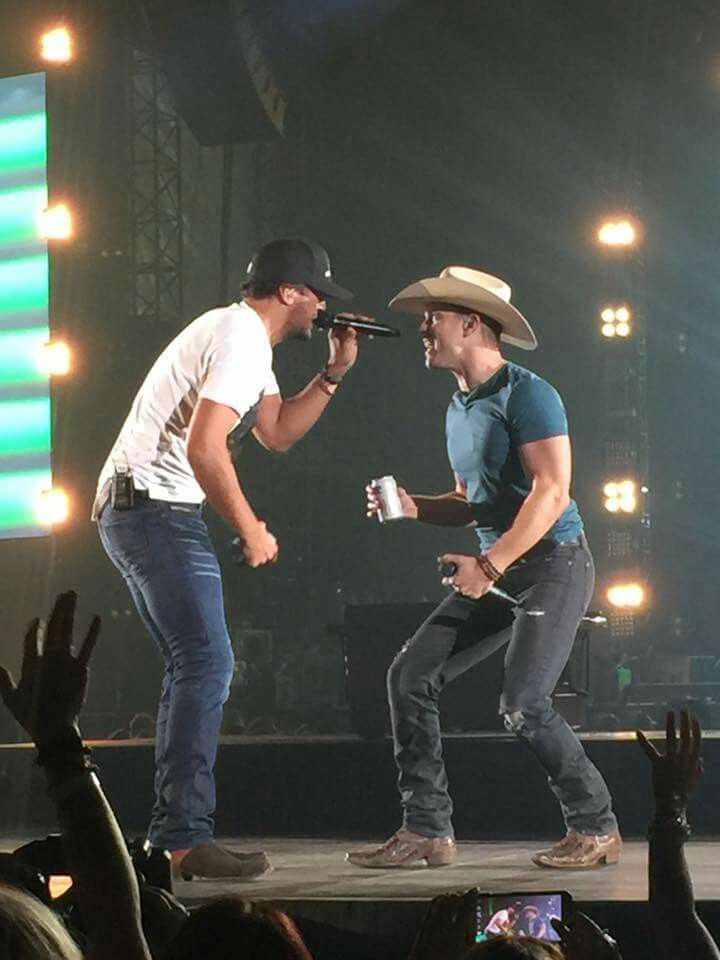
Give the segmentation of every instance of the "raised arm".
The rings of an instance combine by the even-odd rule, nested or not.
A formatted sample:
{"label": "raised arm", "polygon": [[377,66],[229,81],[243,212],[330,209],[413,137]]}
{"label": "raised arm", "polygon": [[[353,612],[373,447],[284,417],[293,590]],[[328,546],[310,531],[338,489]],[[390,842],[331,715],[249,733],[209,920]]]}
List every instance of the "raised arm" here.
{"label": "raised arm", "polygon": [[95,617],[76,657],[71,651],[76,594],[72,592],[59,595],[44,633],[36,619],[26,633],[21,678],[16,687],[7,671],[0,667],[0,692],[7,707],[36,743],[39,763],[47,777],[48,793],[56,807],[71,874],[90,943],[89,960],[150,960],[150,954],[142,931],[138,885],[122,834],[93,769],[79,732],[78,716],[84,700],[88,675],[88,663],[100,631],[100,619]]}
{"label": "raised arm", "polygon": [[691,718],[686,709],[680,714],[680,735],[678,739],[674,712],[668,713],[666,731],[666,749],[663,756],[641,731],[636,732],[639,742],[652,765],[655,802],[655,814],[649,830],[649,861],[650,917],[658,956],[667,960],[720,960],[720,952],[707,929],[696,913],[692,882],[684,852],[684,845],[690,834],[687,818],[687,803],[701,776],[702,766],[700,758],[701,730],[697,718]]}
{"label": "raised arm", "polygon": [[276,394],[263,397],[259,408],[257,424],[254,430],[255,437],[269,449],[282,452],[286,451],[309,431],[324,412],[343,378],[356,361],[358,353],[357,332],[348,328],[333,328],[328,332],[329,356],[324,372],[315,376],[295,397],[283,398]]}

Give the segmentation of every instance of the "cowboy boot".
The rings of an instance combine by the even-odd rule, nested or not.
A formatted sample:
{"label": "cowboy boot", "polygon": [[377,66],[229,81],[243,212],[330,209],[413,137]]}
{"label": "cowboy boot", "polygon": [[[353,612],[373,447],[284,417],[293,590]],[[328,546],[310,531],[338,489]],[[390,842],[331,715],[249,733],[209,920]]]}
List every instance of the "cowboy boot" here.
{"label": "cowboy boot", "polygon": [[564,838],[551,848],[539,851],[532,856],[533,863],[541,867],[560,869],[588,869],[600,866],[619,863],[622,847],[622,840],[618,831],[600,835],[589,835],[570,830]]}
{"label": "cowboy boot", "polygon": [[372,847],[348,852],[345,858],[347,862],[360,867],[382,869],[392,868],[411,869],[446,866],[454,863],[457,858],[457,847],[453,837],[428,838],[410,831],[402,827],[384,843],[377,847]]}

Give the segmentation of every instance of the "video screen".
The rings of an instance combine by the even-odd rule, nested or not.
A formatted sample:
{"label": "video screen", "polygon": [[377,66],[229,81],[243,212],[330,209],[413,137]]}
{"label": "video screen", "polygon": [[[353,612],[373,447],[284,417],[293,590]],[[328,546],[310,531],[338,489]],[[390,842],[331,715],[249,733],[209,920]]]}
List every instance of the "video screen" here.
{"label": "video screen", "polygon": [[486,895],[479,894],[477,908],[477,925],[476,942],[483,942],[498,936],[527,936],[558,943],[559,939],[550,922],[553,917],[563,920],[563,893],[555,893],[534,893]]}

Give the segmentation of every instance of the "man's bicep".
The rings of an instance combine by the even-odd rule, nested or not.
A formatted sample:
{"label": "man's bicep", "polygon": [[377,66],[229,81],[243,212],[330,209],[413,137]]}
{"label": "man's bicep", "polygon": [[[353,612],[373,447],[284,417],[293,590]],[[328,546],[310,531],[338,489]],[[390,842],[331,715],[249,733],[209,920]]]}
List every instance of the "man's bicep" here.
{"label": "man's bicep", "polygon": [[264,395],[259,405],[256,424],[253,432],[257,440],[269,449],[273,449],[273,441],[282,405],[282,396],[278,393]]}
{"label": "man's bicep", "polygon": [[558,485],[569,491],[572,469],[572,461],[570,441],[568,435],[561,435],[520,445],[519,451],[524,471],[530,480],[544,480]]}
{"label": "man's bicep", "polygon": [[225,446],[228,435],[238,421],[238,412],[230,406],[205,398],[201,398],[196,406],[191,419],[188,436],[188,452],[191,456],[194,451],[199,451],[218,444]]}

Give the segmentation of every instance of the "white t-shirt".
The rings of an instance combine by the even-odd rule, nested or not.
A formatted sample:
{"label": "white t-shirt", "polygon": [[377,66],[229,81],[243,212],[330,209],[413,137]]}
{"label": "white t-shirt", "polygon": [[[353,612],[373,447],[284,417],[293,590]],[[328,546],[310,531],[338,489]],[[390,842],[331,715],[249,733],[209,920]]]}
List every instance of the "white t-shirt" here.
{"label": "white t-shirt", "polygon": [[272,349],[266,329],[256,311],[243,302],[208,311],[190,323],[165,349],[152,366],[136,396],[134,402],[100,474],[93,512],[94,517],[107,496],[110,480],[115,470],[131,472],[135,489],[146,490],[151,498],[171,502],[201,503],[206,497],[195,477],[187,456],[187,444],[190,420],[198,400],[205,398],[230,407],[237,413],[238,421],[265,395],[280,393],[272,368]]}

